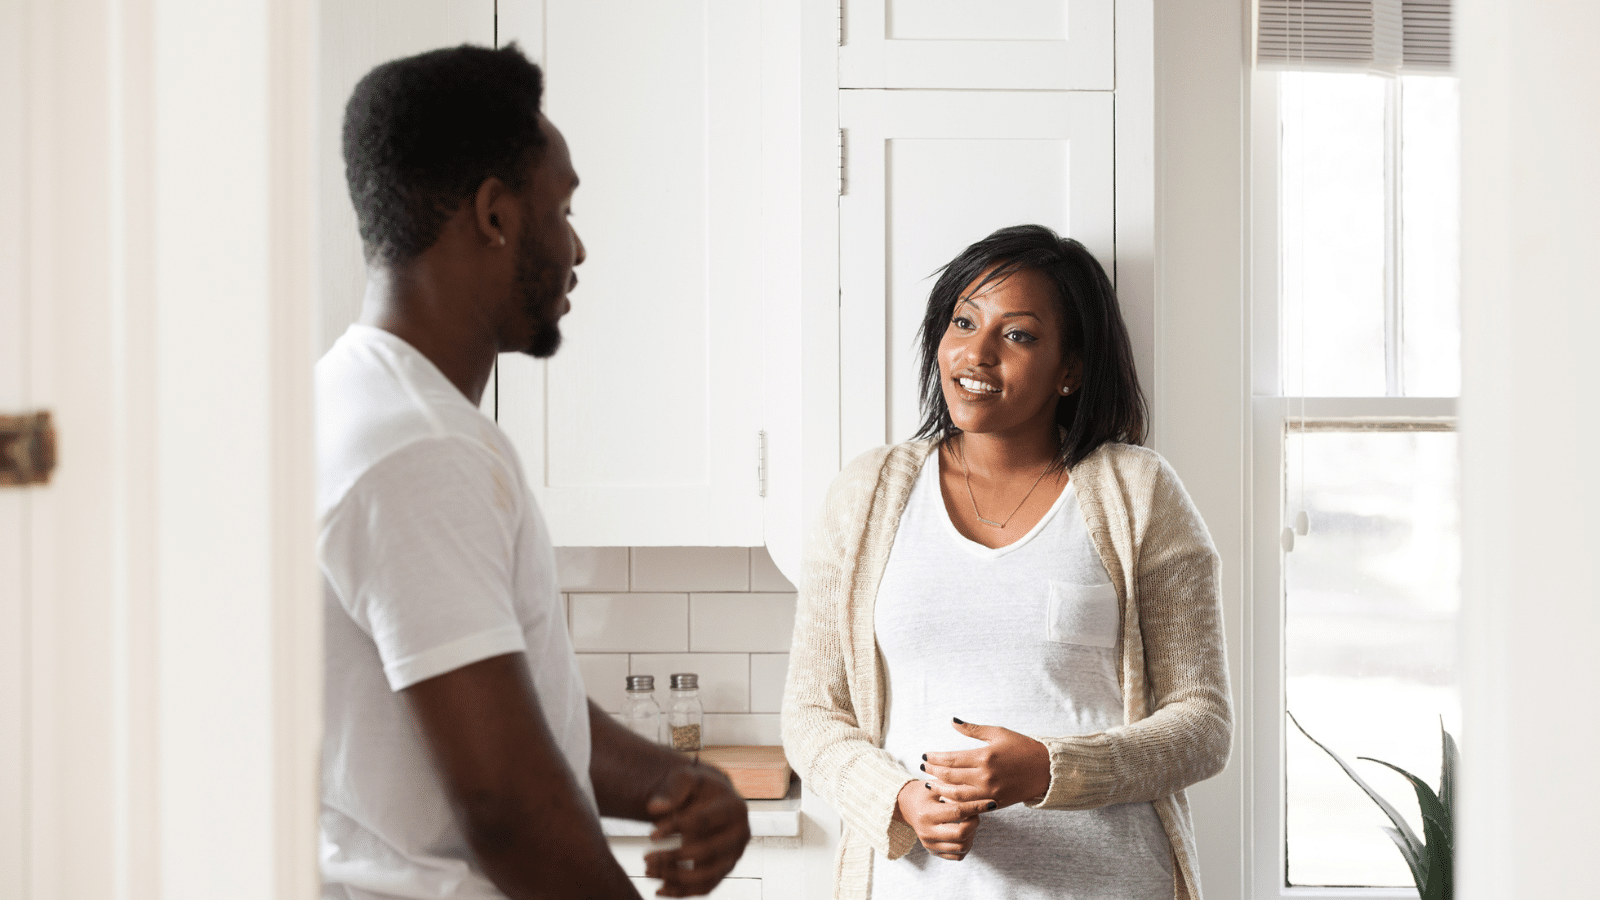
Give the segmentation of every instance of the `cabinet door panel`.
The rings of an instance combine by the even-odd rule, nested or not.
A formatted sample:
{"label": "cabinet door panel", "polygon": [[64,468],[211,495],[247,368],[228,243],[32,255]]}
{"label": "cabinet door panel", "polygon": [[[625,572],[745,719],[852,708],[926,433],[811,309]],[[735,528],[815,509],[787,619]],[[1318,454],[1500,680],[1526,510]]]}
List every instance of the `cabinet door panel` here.
{"label": "cabinet door panel", "polygon": [[[356,82],[374,67],[387,61],[433,49],[467,43],[489,46],[494,40],[495,0],[323,0],[319,3],[318,80],[318,204],[320,306],[319,353],[325,351],[360,314],[366,277],[361,243],[344,173],[341,139],[344,110]],[[486,398],[485,409],[492,410],[492,403]]]}
{"label": "cabinet door panel", "polygon": [[965,0],[848,0],[844,6],[843,41],[840,51],[840,85],[849,88],[921,88],[1107,90],[1113,88],[1113,0],[987,0],[982,4]]}
{"label": "cabinet door panel", "polygon": [[499,383],[500,422],[518,445],[558,545],[760,544],[761,537],[756,450],[761,418],[760,281],[760,8],[738,0],[685,4],[546,0],[542,17],[547,115],[565,136],[582,183],[575,196],[573,221],[589,252],[562,326],[565,344],[548,363],[504,358]]}
{"label": "cabinet door panel", "polygon": [[988,93],[896,91],[844,91],[839,111],[848,153],[845,193],[840,202],[841,339],[841,454],[844,461],[874,446],[911,437],[921,420],[917,383],[917,335],[937,270],[968,245],[1001,226],[1039,223],[1082,241],[1110,271],[1113,248],[1112,97],[1099,93]]}

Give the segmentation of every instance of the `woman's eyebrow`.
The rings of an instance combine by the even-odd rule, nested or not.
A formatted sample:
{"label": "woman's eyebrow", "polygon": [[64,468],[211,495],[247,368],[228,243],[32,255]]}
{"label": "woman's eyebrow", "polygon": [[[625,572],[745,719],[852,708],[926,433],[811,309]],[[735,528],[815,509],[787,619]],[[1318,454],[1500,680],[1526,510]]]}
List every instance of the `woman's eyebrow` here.
{"label": "woman's eyebrow", "polygon": [[[1030,317],[1042,323],[1042,318],[1033,312],[1032,311],[1015,311],[1002,314],[1001,318]],[[981,311],[983,308],[971,297],[963,297],[958,300],[956,310],[959,310],[962,304],[968,304]]]}

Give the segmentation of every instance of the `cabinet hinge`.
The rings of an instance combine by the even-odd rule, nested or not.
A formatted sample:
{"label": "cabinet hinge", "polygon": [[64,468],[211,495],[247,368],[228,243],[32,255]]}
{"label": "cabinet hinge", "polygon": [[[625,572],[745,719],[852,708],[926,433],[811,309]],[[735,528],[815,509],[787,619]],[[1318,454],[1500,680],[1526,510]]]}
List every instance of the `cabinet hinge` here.
{"label": "cabinet hinge", "polygon": [[847,161],[846,131],[840,128],[837,135],[837,145],[839,165],[837,190],[840,197],[847,193],[847,175],[846,171]]}
{"label": "cabinet hinge", "polygon": [[56,463],[56,436],[51,413],[47,411],[21,415],[0,415],[0,486],[28,486],[48,483]]}
{"label": "cabinet hinge", "polygon": [[765,430],[760,430],[758,434],[757,450],[758,454],[757,470],[758,486],[758,496],[765,498],[767,490],[767,438]]}

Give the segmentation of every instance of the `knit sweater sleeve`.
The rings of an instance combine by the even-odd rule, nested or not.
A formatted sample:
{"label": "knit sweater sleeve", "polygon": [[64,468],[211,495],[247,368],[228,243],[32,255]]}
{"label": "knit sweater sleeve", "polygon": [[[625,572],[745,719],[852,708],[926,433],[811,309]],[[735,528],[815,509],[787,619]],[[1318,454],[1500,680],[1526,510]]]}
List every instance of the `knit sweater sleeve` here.
{"label": "knit sweater sleeve", "polygon": [[[784,752],[796,772],[840,813],[842,823],[892,860],[913,848],[917,836],[905,823],[893,820],[899,789],[917,779],[877,744],[866,723],[859,721],[851,690],[852,660],[850,656],[852,596],[856,556],[865,529],[882,454],[870,454],[845,469],[831,487],[822,518],[806,550],[781,717]],[[877,665],[875,646],[867,634],[871,668]]]}
{"label": "knit sweater sleeve", "polygon": [[1051,781],[1047,792],[1034,808],[1089,809],[1112,804],[1149,801],[1174,794],[1221,771],[1227,762],[1231,743],[1232,719],[1219,597],[1220,559],[1199,514],[1171,467],[1152,453],[1141,465],[1106,482],[1107,503],[1126,503],[1127,520],[1089,522],[1091,528],[1127,529],[1110,543],[1132,549],[1118,594],[1134,591],[1138,615],[1125,618],[1124,628],[1136,627],[1137,640],[1123,642],[1143,655],[1143,665],[1124,666],[1125,691],[1131,698],[1137,720],[1095,734],[1038,738],[1051,752]]}

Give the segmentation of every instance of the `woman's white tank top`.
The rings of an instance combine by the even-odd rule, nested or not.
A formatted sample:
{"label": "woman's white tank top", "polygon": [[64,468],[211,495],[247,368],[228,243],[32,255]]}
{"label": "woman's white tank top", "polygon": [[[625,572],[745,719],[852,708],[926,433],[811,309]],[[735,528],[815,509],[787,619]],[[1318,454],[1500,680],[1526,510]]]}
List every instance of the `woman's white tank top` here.
{"label": "woman's white tank top", "polygon": [[[1116,592],[1090,540],[1070,482],[1040,522],[1017,542],[992,550],[962,536],[951,522],[941,493],[938,451],[928,457],[909,497],[875,601],[875,631],[887,674],[886,748],[915,776],[923,753],[982,746],[951,728],[952,716],[972,723],[999,725],[1024,734],[1059,736],[1099,732],[1123,724],[1123,701],[1116,670],[1120,627]],[[1035,810],[1018,805],[984,815],[972,852],[960,863],[934,857],[919,846],[901,860],[874,859],[873,900],[1045,900],[1170,900],[1174,894],[1171,845],[1152,805],[1146,801],[1083,811]]]}

